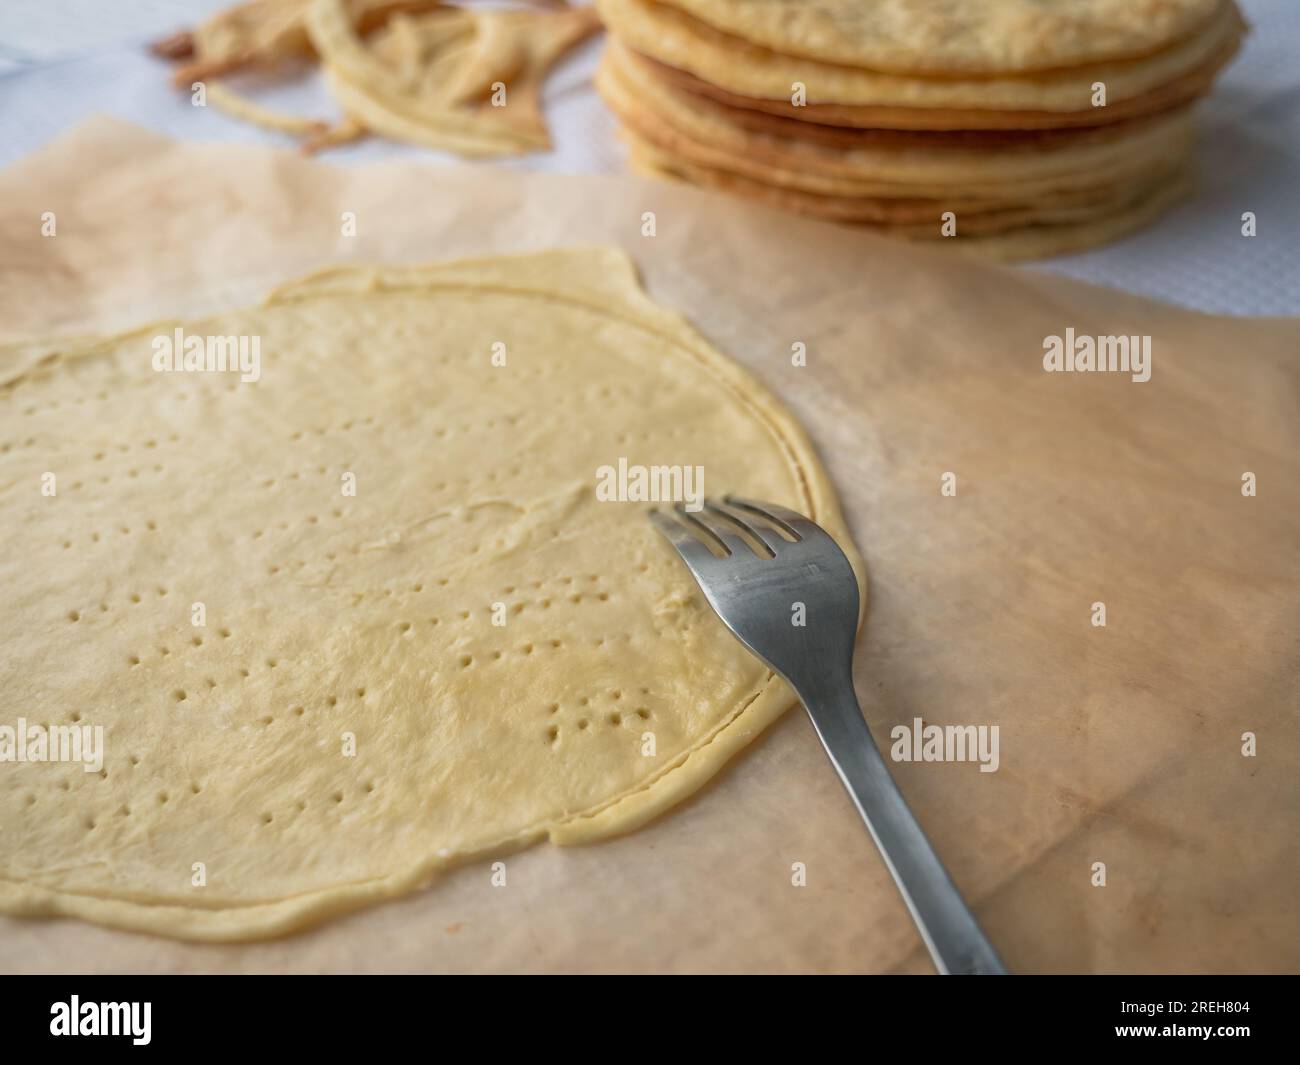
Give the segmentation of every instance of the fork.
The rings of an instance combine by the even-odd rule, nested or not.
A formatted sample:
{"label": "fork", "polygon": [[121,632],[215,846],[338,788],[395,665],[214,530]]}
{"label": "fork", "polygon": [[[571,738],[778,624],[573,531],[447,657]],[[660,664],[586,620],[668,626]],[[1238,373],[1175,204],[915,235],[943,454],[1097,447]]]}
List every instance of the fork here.
{"label": "fork", "polygon": [[[729,496],[722,501],[704,500],[703,511],[693,514],[678,504],[672,517],[656,509],[649,516],[677,550],[717,615],[744,645],[789,683],[802,702],[831,761],[876,844],[940,973],[1000,975],[1006,971],[898,790],[863,718],[852,681],[852,663],[859,611],[859,588],[848,560],[832,538],[812,520],[786,507]],[[794,623],[802,606],[804,625]]]}

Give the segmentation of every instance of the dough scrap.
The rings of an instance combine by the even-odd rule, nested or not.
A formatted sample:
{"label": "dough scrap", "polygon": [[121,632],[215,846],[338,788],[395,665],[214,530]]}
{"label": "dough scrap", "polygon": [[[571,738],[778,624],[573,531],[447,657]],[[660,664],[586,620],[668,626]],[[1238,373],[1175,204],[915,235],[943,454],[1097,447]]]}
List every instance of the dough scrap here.
{"label": "dough scrap", "polygon": [[[429,0],[254,0],[218,13],[192,33],[178,34],[155,43],[152,51],[163,59],[186,60],[174,73],[172,82],[183,89],[204,81],[209,101],[229,115],[262,128],[299,137],[302,150],[309,154],[357,139],[371,132],[469,157],[522,154],[551,147],[540,100],[547,73],[570,49],[600,29],[595,10],[549,3],[547,9],[469,10]],[[321,60],[330,90],[345,116],[337,122],[284,112],[264,105],[214,79],[247,70],[280,71],[293,60]]]}
{"label": "dough scrap", "polygon": [[[540,842],[583,843],[634,829],[692,793],[793,702],[792,693],[729,635],[637,503],[596,502],[596,467],[613,463],[703,465],[706,490],[764,497],[809,512],[833,534],[862,573],[825,473],[795,420],[746,372],[642,293],[628,257],[611,249],[577,249],[429,265],[331,268],[279,288],[262,306],[188,322],[161,321],[121,335],[0,347],[0,486],[6,542],[23,546],[0,559],[7,595],[0,622],[9,668],[0,721],[104,726],[103,774],[69,763],[0,763],[0,911],[31,916],[60,915],[191,940],[264,938],[415,889],[454,864]],[[229,373],[155,371],[152,343],[180,326],[186,335],[259,337],[261,379],[245,384]],[[57,494],[41,495],[42,473],[57,475]],[[195,603],[204,603],[206,625],[193,626]]]}
{"label": "dough scrap", "polygon": [[[600,29],[599,19],[591,8],[568,8],[556,11],[444,9],[415,17],[397,16],[367,41],[356,34],[343,0],[316,0],[306,23],[313,43],[323,59],[330,91],[351,119],[372,131],[397,139],[471,157],[516,154],[550,148],[549,132],[541,110],[541,90],[548,71],[567,51]],[[499,105],[494,99],[494,86],[504,90]]]}
{"label": "dough scrap", "polygon": [[[187,88],[195,81],[204,81],[250,67],[270,69],[287,60],[313,57],[314,52],[307,32],[306,17],[314,0],[250,0],[214,14],[191,33],[177,35],[155,46],[155,53],[165,58],[184,58],[188,60],[174,72],[173,81],[178,87]],[[348,19],[362,34],[382,25],[395,14],[437,9],[441,0],[345,0]]]}

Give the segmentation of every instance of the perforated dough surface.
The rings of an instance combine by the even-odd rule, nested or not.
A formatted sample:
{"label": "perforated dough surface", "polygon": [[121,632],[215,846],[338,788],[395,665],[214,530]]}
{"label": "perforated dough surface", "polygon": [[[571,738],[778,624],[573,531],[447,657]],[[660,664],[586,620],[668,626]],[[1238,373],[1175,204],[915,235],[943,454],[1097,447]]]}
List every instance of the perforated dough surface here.
{"label": "perforated dough surface", "polygon": [[[0,910],[27,915],[60,914],[191,939],[238,939],[271,935],[420,886],[450,864],[540,841],[583,842],[635,827],[693,791],[793,701],[788,689],[739,647],[709,610],[676,557],[644,519],[645,504],[595,501],[595,468],[608,463],[703,465],[708,492],[738,491],[810,512],[854,557],[827,478],[797,424],[750,376],[640,292],[631,263],[618,251],[585,249],[419,267],[335,268],[279,289],[262,307],[50,348],[40,344],[0,349],[0,485],[5,542],[0,630],[8,664],[0,721],[104,726],[103,773],[67,763],[0,764]],[[262,379],[243,384],[228,374],[154,372],[151,342],[180,324],[187,334],[259,336]],[[57,495],[40,494],[42,474],[56,474]],[[506,366],[492,365],[495,343],[505,344]],[[203,603],[206,625],[192,625],[194,604]]]}

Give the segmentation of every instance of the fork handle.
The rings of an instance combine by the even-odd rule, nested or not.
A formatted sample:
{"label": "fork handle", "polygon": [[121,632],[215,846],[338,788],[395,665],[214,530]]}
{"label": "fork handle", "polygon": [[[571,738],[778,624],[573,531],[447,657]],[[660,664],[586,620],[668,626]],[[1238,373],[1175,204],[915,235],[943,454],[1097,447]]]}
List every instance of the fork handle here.
{"label": "fork handle", "polygon": [[987,940],[898,789],[864,719],[850,677],[838,682],[827,681],[799,694],[830,759],[877,846],[940,973],[947,974],[1003,975],[1007,972],[993,947]]}

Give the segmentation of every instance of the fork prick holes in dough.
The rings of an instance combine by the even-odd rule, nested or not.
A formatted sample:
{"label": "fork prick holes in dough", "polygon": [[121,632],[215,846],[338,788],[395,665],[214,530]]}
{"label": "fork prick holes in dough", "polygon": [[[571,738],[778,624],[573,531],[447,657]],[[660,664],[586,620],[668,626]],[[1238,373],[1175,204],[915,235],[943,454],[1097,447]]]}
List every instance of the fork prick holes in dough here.
{"label": "fork prick holes in dough", "polygon": [[[45,517],[40,546],[70,578],[48,582],[31,618],[59,659],[95,641],[113,695],[85,717],[105,723],[108,780],[50,777],[20,821],[30,786],[9,790],[9,809],[24,830],[57,814],[72,829],[68,846],[48,831],[26,893],[58,892],[61,911],[190,939],[251,939],[280,934],[359,905],[356,883],[427,868],[439,851],[459,858],[458,838],[510,839],[531,826],[550,826],[555,842],[597,838],[626,828],[624,794],[664,810],[705,776],[688,757],[674,772],[687,788],[658,786],[662,768],[633,742],[653,721],[682,753],[767,725],[781,705],[729,724],[740,708],[722,694],[761,687],[763,675],[731,638],[681,610],[682,572],[648,552],[641,512],[597,505],[585,483],[621,430],[637,449],[695,454],[719,480],[814,510],[803,484],[833,499],[785,414],[753,384],[716,375],[742,372],[635,292],[630,266],[610,252],[519,259],[466,266],[346,268],[204,331],[256,333],[301,357],[282,363],[284,389],[233,392],[194,385],[186,440],[169,444],[159,396],[112,366],[111,404],[168,454],[167,470],[152,473],[140,442],[93,465],[70,431],[49,441],[82,463],[66,517]],[[519,384],[512,370],[496,375],[491,392],[457,359],[437,369],[454,406],[428,401],[420,356],[428,350],[475,350],[483,323],[525,327],[548,371]],[[186,876],[201,838],[208,866],[241,870],[196,902]],[[549,458],[511,472],[503,426],[522,425]],[[413,434],[429,440],[441,422],[454,426],[439,447],[440,472],[403,460]],[[669,387],[688,388],[701,401],[679,437],[667,437]],[[507,779],[510,802],[473,802],[473,781]],[[228,496],[192,507],[185,480],[201,474]],[[51,671],[63,708],[89,705],[90,692]],[[289,460],[265,470],[264,442],[297,434]],[[364,760],[341,760],[332,735],[366,736]],[[668,672],[649,697],[637,687],[689,652],[691,677]],[[359,498],[337,506],[339,473],[357,466]],[[510,612],[502,639],[483,608],[498,601]],[[207,627],[191,627],[183,609],[205,599]],[[607,383],[612,395],[593,406],[583,388]],[[136,510],[113,507],[113,490],[129,488]],[[98,348],[68,366],[106,363]],[[16,863],[0,837],[0,867]],[[86,815],[100,822],[90,835],[79,831]],[[145,537],[147,512],[165,514]],[[493,486],[472,471],[498,470]]]}

